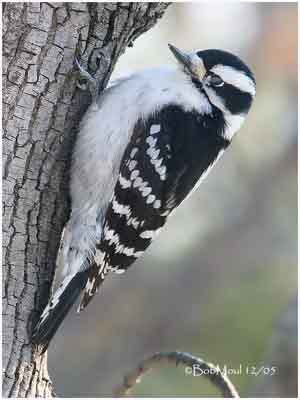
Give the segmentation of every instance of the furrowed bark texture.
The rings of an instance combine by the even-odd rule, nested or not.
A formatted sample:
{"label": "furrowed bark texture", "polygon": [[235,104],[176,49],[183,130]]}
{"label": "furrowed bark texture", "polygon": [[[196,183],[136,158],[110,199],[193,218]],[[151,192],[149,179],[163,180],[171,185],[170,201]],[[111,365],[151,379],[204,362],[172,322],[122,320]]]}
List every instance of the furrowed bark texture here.
{"label": "furrowed bark texture", "polygon": [[73,64],[76,54],[82,65],[100,81],[102,88],[106,85],[114,65],[119,56],[134,39],[155,24],[167,7],[167,3],[4,3],[3,8],[3,128],[3,173],[3,246],[3,397],[48,397],[54,395],[53,386],[48,374],[46,356],[35,356],[30,341],[32,324],[47,301],[55,266],[55,259],[61,232],[68,215],[68,170],[71,151],[78,124],[90,101],[90,96],[76,89],[76,76]]}

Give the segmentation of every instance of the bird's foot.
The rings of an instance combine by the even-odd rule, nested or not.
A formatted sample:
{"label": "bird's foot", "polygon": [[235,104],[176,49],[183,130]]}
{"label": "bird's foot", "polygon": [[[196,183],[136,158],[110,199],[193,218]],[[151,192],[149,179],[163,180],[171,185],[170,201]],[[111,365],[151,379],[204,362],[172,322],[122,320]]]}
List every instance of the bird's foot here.
{"label": "bird's foot", "polygon": [[75,60],[75,64],[78,69],[79,78],[77,82],[77,87],[82,90],[86,91],[87,90],[89,91],[92,97],[93,102],[97,100],[98,94],[98,85],[97,81],[88,71],[83,68],[76,57]]}

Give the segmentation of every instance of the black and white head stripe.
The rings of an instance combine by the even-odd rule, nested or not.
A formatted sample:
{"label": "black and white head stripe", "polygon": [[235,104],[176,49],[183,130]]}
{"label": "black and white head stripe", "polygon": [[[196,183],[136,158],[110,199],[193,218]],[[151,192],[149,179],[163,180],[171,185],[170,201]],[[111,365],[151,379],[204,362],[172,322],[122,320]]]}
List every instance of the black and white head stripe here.
{"label": "black and white head stripe", "polygon": [[215,74],[222,79],[223,83],[222,86],[218,86],[206,85],[205,80],[203,86],[211,103],[223,111],[225,115],[229,113],[233,115],[246,115],[250,108],[255,94],[255,87],[253,81],[241,71],[237,71],[231,67],[218,65],[209,70],[211,74]]}
{"label": "black and white head stripe", "polygon": [[253,75],[248,67],[236,56],[228,52],[222,50],[212,49],[189,53],[184,52],[172,45],[168,45],[171,51],[179,63],[180,68],[185,74],[189,76],[194,87],[206,97],[214,113],[216,108],[220,111],[225,122],[225,128],[223,132],[223,137],[230,141],[241,126],[251,106],[255,93],[255,81]]}
{"label": "black and white head stripe", "polygon": [[[209,50],[198,51],[197,56],[202,60],[206,70],[207,71],[213,70],[213,68],[221,66],[224,67],[230,67],[231,71],[233,70],[237,72],[240,72],[245,76],[249,78],[254,86],[255,88],[255,79],[253,74],[249,68],[240,58],[233,54],[222,50],[214,49],[207,49]],[[228,76],[230,80],[231,78]]]}
{"label": "black and white head stripe", "polygon": [[[246,114],[249,110],[256,92],[256,85],[254,77],[249,68],[236,56],[228,52],[212,49],[214,50],[208,50],[200,51],[196,53],[203,63],[206,72],[206,76],[203,80],[203,88],[207,95],[210,101],[224,112],[230,113],[235,115],[240,114]],[[220,77],[223,82],[221,85],[210,85],[210,80],[212,76]]]}
{"label": "black and white head stripe", "polygon": [[140,120],[136,125],[131,141],[126,150],[121,164],[119,176],[111,201],[106,214],[102,238],[97,246],[98,258],[100,262],[91,269],[80,308],[84,308],[89,302],[109,271],[122,272],[128,268],[135,260],[143,254],[166,221],[168,215],[182,202],[205,173],[212,165],[229,143],[222,135],[224,127],[224,122],[219,114],[219,125],[214,123],[214,115],[202,115],[191,112],[187,113],[177,106],[168,106],[144,122]]}
{"label": "black and white head stripe", "polygon": [[221,77],[224,82],[233,86],[243,92],[249,93],[250,95],[254,97],[256,92],[255,83],[249,76],[245,74],[245,72],[240,70],[236,70],[234,67],[221,65],[215,65],[210,71],[217,75]]}
{"label": "black and white head stripe", "polygon": [[205,94],[212,107],[220,110],[224,119],[226,128],[224,129],[223,136],[230,141],[241,126],[250,108],[255,95],[256,86],[254,76],[248,67],[236,56],[228,52],[212,49],[214,50],[205,50],[190,54],[188,59],[191,64],[192,77],[192,81],[197,88]]}

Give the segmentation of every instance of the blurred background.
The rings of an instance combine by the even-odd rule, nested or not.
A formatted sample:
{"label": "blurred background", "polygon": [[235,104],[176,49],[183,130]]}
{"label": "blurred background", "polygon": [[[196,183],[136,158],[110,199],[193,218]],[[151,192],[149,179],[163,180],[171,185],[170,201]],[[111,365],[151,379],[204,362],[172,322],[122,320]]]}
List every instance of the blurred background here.
{"label": "blurred background", "polygon": [[[185,50],[212,48],[222,48],[237,54],[254,70],[257,82],[257,98],[244,126],[230,148],[198,191],[175,213],[158,239],[141,259],[123,276],[114,276],[108,279],[86,311],[79,316],[73,309],[50,346],[49,353],[50,372],[58,395],[65,397],[98,397],[111,396],[113,388],[120,383],[123,377],[145,357],[157,351],[183,350],[228,368],[237,368],[242,364],[242,373],[229,376],[242,396],[297,397],[297,95],[297,3],[205,3],[176,3],[169,7],[165,15],[153,29],[140,37],[119,61],[112,78],[141,69],[175,62],[167,47],[169,42]],[[205,379],[186,376],[183,368],[165,367],[150,373],[133,389],[132,396],[215,396],[217,392]],[[246,367],[258,368],[262,366],[276,367],[275,376],[261,373],[257,376],[246,372]]]}

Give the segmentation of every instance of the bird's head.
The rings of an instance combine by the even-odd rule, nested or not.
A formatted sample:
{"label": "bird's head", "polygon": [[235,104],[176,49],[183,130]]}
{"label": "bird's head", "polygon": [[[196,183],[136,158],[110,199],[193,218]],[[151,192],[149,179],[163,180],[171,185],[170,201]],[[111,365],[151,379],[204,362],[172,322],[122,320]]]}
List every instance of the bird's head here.
{"label": "bird's head", "polygon": [[255,95],[256,86],[254,77],[247,65],[236,56],[228,52],[215,49],[211,49],[190,53],[186,53],[169,44],[169,48],[186,74],[190,76],[193,82],[207,97],[210,103],[219,109],[226,116],[236,116],[243,119],[249,110]]}

